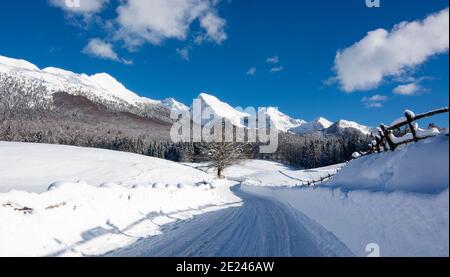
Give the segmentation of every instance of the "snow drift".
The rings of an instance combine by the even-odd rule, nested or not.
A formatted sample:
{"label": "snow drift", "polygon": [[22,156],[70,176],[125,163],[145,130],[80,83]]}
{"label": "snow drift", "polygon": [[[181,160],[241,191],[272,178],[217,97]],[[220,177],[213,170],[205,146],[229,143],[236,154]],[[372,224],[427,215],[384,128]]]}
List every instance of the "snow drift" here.
{"label": "snow drift", "polygon": [[438,193],[448,188],[449,182],[449,145],[448,136],[441,135],[434,138],[427,139],[421,142],[404,147],[398,149],[394,152],[389,151],[360,158],[352,161],[327,184],[328,186],[339,187],[345,190],[356,190],[365,189],[390,192],[398,190],[409,192],[426,193]]}
{"label": "snow drift", "polygon": [[85,256],[100,255],[112,250],[131,244],[144,237],[161,234],[164,225],[210,211],[239,205],[241,200],[228,189],[235,183],[224,180],[215,180],[212,176],[195,169],[168,161],[132,154],[112,151],[64,146],[0,142],[0,192],[0,228],[0,256]]}
{"label": "snow drift", "polygon": [[439,135],[395,151],[365,156],[351,162],[329,182],[312,188],[304,187],[285,189],[254,186],[249,183],[243,187],[244,190],[281,201],[293,207],[331,232],[347,246],[356,256],[365,256],[369,254],[366,250],[367,245],[374,243],[380,246],[380,256],[438,256],[447,257],[449,253],[449,206],[448,135]]}

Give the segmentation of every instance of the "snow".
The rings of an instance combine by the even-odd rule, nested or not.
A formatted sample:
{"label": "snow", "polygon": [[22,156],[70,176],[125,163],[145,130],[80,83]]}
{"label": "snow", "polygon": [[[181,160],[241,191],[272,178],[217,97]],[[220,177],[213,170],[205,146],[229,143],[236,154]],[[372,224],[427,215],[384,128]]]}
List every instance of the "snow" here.
{"label": "snow", "polygon": [[[205,109],[210,109],[209,111],[216,119],[223,118],[227,120],[232,124],[239,127],[244,127],[244,119],[250,116],[249,114],[237,110],[228,104],[220,100],[216,97],[205,93],[201,93],[197,99],[201,101],[202,105],[202,114]],[[202,122],[202,124],[206,122]],[[209,119],[206,120],[209,121]]]}
{"label": "snow", "polygon": [[190,108],[187,106],[177,101],[173,98],[168,98],[162,101],[161,102],[162,105],[172,111],[179,113],[185,112],[189,111]]}
{"label": "snow", "polygon": [[[423,129],[419,128],[417,123],[416,122],[413,126],[416,133],[417,138],[421,139],[436,136],[440,134],[441,133],[438,129],[434,127],[427,129]],[[393,143],[398,144],[399,144],[410,141],[414,139],[412,133],[407,133],[401,137],[397,137],[393,134],[389,134],[389,136]]]}
{"label": "snow", "polygon": [[391,126],[398,125],[396,124],[402,123],[406,121],[406,118],[405,117],[401,117],[393,121],[390,125]]}
{"label": "snow", "polygon": [[[441,135],[413,144],[404,146],[395,151],[361,157],[350,162],[329,181],[313,187],[272,188],[272,184],[276,175],[268,173],[268,178],[257,176],[260,182],[245,182],[243,187],[245,191],[277,200],[291,206],[332,233],[348,247],[356,256],[365,256],[370,254],[364,251],[369,243],[377,243],[380,247],[382,256],[441,256],[445,257],[449,255],[449,177],[448,136]],[[248,179],[255,174],[252,167],[243,164],[240,170]],[[289,175],[294,173],[285,168],[284,172]]]}
{"label": "snow", "polygon": [[432,256],[449,257],[449,193],[448,189],[439,194],[416,194],[397,191],[392,193],[382,192],[374,192],[359,190],[347,192],[337,188],[333,189],[323,186],[308,188],[277,189],[264,187],[244,186],[245,191],[274,199],[291,206],[333,234],[357,256],[364,257],[369,254],[366,250],[367,244],[376,243],[380,248],[380,256],[385,257],[425,257]]}
{"label": "snow", "polygon": [[267,108],[267,114],[275,125],[277,130],[285,132],[287,132],[291,129],[299,127],[302,125],[306,123],[306,121],[298,119],[294,119],[272,107],[268,107],[270,108]]}
{"label": "snow", "polygon": [[105,183],[117,183],[127,187],[135,185],[148,185],[157,182],[174,185],[180,183],[192,185],[200,181],[211,181],[213,177],[191,168],[164,160],[133,154],[98,149],[71,147],[58,145],[30,144],[0,142],[0,192],[7,192],[12,189],[18,189],[33,192],[44,192],[51,183],[61,180],[75,182],[82,180],[94,186],[99,186]]}
{"label": "snow", "polygon": [[[202,102],[202,112],[207,108],[209,108],[211,113],[217,118],[223,118],[227,120],[234,125],[240,127],[249,127],[245,125],[245,119],[251,116],[249,113],[243,112],[222,101],[216,97],[205,93],[202,93],[196,98]],[[306,123],[305,121],[298,119],[294,119],[272,107],[268,107],[266,111],[266,116],[270,117],[271,121],[273,122],[275,127],[278,131],[287,132],[291,129],[302,125]],[[210,120],[209,119],[205,120],[207,121],[202,121],[202,125]]]}
{"label": "snow", "polygon": [[[132,154],[102,150],[50,145],[14,143],[0,143],[0,188],[5,192],[0,194],[0,256],[85,256],[109,254],[113,256],[159,255],[178,256],[183,254],[191,256],[312,255],[367,256],[366,246],[375,243],[380,246],[380,256],[449,256],[449,242],[448,135],[439,135],[414,144],[403,146],[396,151],[364,156],[345,164],[309,170],[298,170],[275,162],[255,160],[244,161],[225,170],[226,180],[216,180],[204,164],[180,164]],[[303,179],[314,179],[336,174],[331,180],[309,188],[303,185]],[[274,237],[278,237],[274,243],[265,243]],[[231,186],[241,182],[241,188]]]}
{"label": "snow", "polygon": [[29,62],[24,60],[14,59],[6,57],[0,55],[0,72],[5,72],[9,70],[15,70],[13,71],[20,70],[39,71],[39,68],[33,64],[29,63]]}
{"label": "snow", "polygon": [[0,142],[0,252],[0,256],[67,256],[100,255],[117,248],[131,244],[144,237],[162,234],[164,225],[206,212],[240,205],[240,199],[230,192],[230,186],[235,183],[225,180],[217,180],[204,172],[179,164],[163,160],[121,152],[63,146]]}
{"label": "snow", "polygon": [[448,136],[442,135],[436,137],[427,139],[417,143],[402,147],[394,151],[389,151],[378,154],[369,155],[352,161],[329,182],[326,186],[337,187],[347,190],[364,189],[376,191],[386,191],[390,192],[400,190],[400,191],[422,193],[439,193],[448,188],[449,180],[448,169],[449,165],[448,146]]}
{"label": "snow", "polygon": [[170,109],[173,107],[176,111],[187,108],[184,104],[180,103],[173,99],[167,99],[162,101],[141,97],[135,93],[129,90],[112,76],[106,73],[100,73],[92,75],[79,74],[63,69],[52,67],[48,67],[42,70],[36,66],[26,61],[9,58],[0,55],[0,73],[10,74],[14,76],[24,77],[27,80],[38,80],[49,89],[51,93],[61,91],[65,91],[69,93],[73,91],[82,91],[86,93],[91,93],[101,99],[113,102],[121,101],[129,105],[136,106],[143,104],[152,104],[162,106]]}
{"label": "snow", "polygon": [[410,116],[408,117],[414,118],[415,117],[415,113],[410,110],[405,110],[405,114],[408,114]]}
{"label": "snow", "polygon": [[256,257],[333,257],[340,256],[345,257],[354,256],[350,250],[330,232],[291,207],[267,197],[261,197],[245,192],[239,187],[232,187],[233,192],[243,200],[243,205],[200,215],[188,221],[172,225],[163,235],[143,239],[127,247],[110,252],[105,256],[120,257]]}
{"label": "snow", "polygon": [[294,133],[301,134],[309,133],[313,132],[322,131],[330,127],[331,127],[332,124],[333,123],[322,117],[319,117],[310,122],[301,125],[301,126],[291,129],[290,131]]}
{"label": "snow", "polygon": [[371,133],[371,128],[357,123],[352,121],[342,120],[341,120],[336,123],[336,124],[338,128],[345,129],[354,129],[360,132],[365,135],[370,135]]}
{"label": "snow", "polygon": [[[262,160],[245,160],[238,164],[227,168],[224,171],[224,175],[229,179],[256,186],[285,187],[293,187],[306,185],[309,182],[313,182],[325,177],[332,175],[342,168],[346,164],[339,164],[327,167],[304,170],[299,170],[279,163]],[[195,167],[214,175],[214,170],[209,169],[203,164],[189,164]]]}

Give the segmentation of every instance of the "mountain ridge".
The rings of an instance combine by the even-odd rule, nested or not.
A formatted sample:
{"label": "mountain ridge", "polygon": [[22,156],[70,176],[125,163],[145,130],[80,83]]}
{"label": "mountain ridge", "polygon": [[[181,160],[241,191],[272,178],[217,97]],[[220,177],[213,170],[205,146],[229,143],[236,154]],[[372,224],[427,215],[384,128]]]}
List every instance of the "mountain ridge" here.
{"label": "mountain ridge", "polygon": [[[135,113],[140,116],[145,116],[148,111],[160,109],[164,109],[168,112],[158,111],[158,118],[167,117],[167,121],[170,121],[170,112],[180,113],[190,111],[193,107],[189,107],[173,98],[168,98],[161,100],[155,100],[140,96],[136,93],[129,90],[115,78],[107,73],[100,73],[89,75],[82,73],[75,73],[71,71],[55,67],[48,67],[41,69],[32,63],[22,59],[11,58],[0,55],[0,73],[8,74],[25,78],[27,80],[36,80],[42,82],[52,94],[63,91],[73,95],[82,95],[95,102],[107,103],[109,107],[114,106],[119,110]],[[334,123],[322,117],[317,118],[310,122],[300,119],[295,119],[273,107],[267,107],[266,114],[278,130],[286,133],[301,134],[307,134],[317,132],[344,132],[349,129],[365,135],[370,134],[370,128],[352,121],[342,120]],[[202,91],[196,99],[201,100],[202,108],[209,107],[214,115],[226,118],[235,126],[244,127],[245,118],[250,115],[246,112],[235,109],[231,105],[208,93]]]}

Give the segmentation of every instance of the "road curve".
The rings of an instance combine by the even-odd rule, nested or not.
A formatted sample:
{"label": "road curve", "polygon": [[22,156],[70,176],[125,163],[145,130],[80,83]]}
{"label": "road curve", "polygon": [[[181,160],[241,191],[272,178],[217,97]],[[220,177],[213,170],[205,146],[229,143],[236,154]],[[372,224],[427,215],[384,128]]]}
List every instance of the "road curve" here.
{"label": "road curve", "polygon": [[164,230],[162,235],[142,239],[127,247],[110,252],[105,256],[134,257],[267,257],[311,257],[334,256],[353,256],[350,250],[331,233],[296,210],[275,200],[264,198],[243,191],[238,185],[231,190],[243,200],[243,205],[239,207],[234,207],[197,216],[190,220],[179,222],[168,227]]}

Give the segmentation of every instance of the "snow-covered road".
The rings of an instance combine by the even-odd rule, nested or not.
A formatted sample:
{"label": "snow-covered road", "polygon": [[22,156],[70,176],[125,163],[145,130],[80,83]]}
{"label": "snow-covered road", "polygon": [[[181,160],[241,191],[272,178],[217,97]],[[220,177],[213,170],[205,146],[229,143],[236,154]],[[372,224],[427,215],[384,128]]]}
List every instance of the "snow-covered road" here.
{"label": "snow-covered road", "polygon": [[294,256],[298,257],[317,256],[349,256],[353,255],[349,249],[332,234],[316,223],[292,208],[274,200],[254,195],[243,191],[240,186],[233,187],[233,192],[245,202],[242,206],[230,208],[197,216],[189,220],[176,223],[163,227],[163,234],[142,239],[127,247],[110,252],[106,256],[141,256],[145,257],[160,256],[168,257],[175,256],[243,256],[247,257],[270,256]]}

